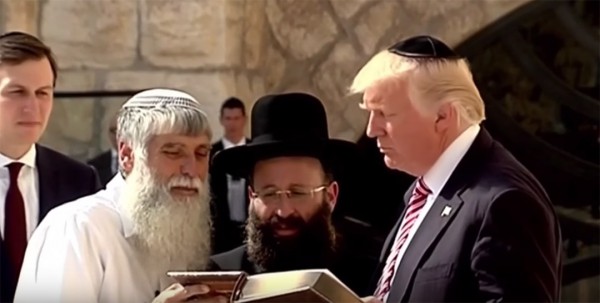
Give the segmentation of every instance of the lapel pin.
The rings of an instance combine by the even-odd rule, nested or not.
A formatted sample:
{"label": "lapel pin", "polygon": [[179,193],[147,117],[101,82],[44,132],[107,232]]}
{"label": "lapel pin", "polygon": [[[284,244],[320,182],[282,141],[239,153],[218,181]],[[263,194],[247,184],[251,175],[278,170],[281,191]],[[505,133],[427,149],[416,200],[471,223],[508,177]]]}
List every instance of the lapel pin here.
{"label": "lapel pin", "polygon": [[451,212],[452,208],[450,206],[446,205],[443,210],[441,214],[442,217],[449,216]]}

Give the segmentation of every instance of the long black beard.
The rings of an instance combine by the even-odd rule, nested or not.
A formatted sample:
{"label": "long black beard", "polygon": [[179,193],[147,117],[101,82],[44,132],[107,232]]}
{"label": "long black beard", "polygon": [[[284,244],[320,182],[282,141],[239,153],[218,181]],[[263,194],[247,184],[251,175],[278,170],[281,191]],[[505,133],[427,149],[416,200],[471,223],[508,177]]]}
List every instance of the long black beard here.
{"label": "long black beard", "polygon": [[[276,216],[266,222],[262,222],[252,210],[246,226],[247,238],[247,250],[250,261],[262,272],[267,271],[271,272],[303,269],[326,268],[331,264],[333,256],[336,250],[336,232],[331,220],[331,210],[328,203],[324,203],[308,222],[299,217],[280,218]],[[272,226],[277,223],[284,223],[289,226],[298,227],[298,234],[287,238],[277,238]]]}

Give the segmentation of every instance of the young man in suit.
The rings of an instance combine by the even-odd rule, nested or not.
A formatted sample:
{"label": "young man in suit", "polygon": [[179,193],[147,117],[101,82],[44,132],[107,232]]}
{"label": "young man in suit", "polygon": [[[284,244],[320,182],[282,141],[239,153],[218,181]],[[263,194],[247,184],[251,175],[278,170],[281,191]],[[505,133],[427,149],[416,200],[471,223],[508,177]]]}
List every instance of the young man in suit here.
{"label": "young man in suit", "polygon": [[224,150],[215,156],[212,164],[232,175],[248,177],[249,204],[249,217],[246,227],[246,244],[212,257],[218,270],[243,270],[249,274],[300,269],[328,268],[355,292],[361,293],[362,287],[368,283],[368,262],[352,254],[357,250],[352,243],[338,234],[332,222],[332,213],[338,201],[339,184],[335,181],[343,169],[355,162],[356,148],[355,143],[329,138],[325,110],[320,100],[303,92],[277,95],[268,95],[258,100],[252,109],[252,142],[246,145]]}
{"label": "young man in suit", "polygon": [[101,182],[103,186],[107,186],[106,185],[118,171],[117,143],[116,142],[116,127],[117,119],[116,114],[111,120],[108,127],[107,132],[111,148],[107,151],[103,152],[92,159],[88,161],[88,164],[93,166],[97,171],[100,177]]}
{"label": "young man in suit", "polygon": [[405,172],[417,178],[405,196],[406,208],[389,235],[382,251],[379,268],[376,273],[377,282],[372,302],[516,302],[551,302],[559,300],[561,273],[561,237],[558,221],[551,202],[537,179],[480,125],[485,117],[483,101],[475,85],[466,60],[460,57],[441,41],[429,36],[418,36],[404,40],[377,54],[359,71],[351,86],[352,93],[363,93],[362,107],[370,113],[367,134],[377,139],[379,148],[388,167]]}
{"label": "young man in suit", "polygon": [[37,143],[45,130],[52,108],[57,65],[49,47],[35,37],[25,33],[11,32],[0,35],[0,206],[0,225],[1,229],[0,254],[0,302],[11,302],[14,294],[28,240],[39,223],[51,209],[65,202],[97,191],[100,187],[98,176],[94,169]]}
{"label": "young man in suit", "polygon": [[[214,230],[214,239],[213,248],[214,252],[222,252],[238,246],[243,242],[244,224],[248,216],[247,211],[247,207],[249,202],[248,197],[246,180],[244,178],[236,177],[219,170],[214,167],[210,167],[210,182],[211,186]],[[215,154],[223,150],[249,143],[251,140],[245,137],[246,115],[245,105],[242,101],[235,97],[231,97],[222,103],[220,114],[220,122],[224,129],[224,133],[223,137],[212,145],[210,158],[213,159]]]}

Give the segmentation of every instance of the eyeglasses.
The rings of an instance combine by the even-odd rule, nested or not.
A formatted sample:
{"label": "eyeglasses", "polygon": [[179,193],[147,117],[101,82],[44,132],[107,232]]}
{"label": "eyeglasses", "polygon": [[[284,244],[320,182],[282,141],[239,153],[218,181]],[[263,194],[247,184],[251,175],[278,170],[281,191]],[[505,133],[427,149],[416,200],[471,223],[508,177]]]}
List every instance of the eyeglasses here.
{"label": "eyeglasses", "polygon": [[282,200],[284,196],[292,203],[297,205],[304,204],[311,201],[314,197],[315,194],[324,190],[329,186],[325,185],[321,185],[321,186],[310,188],[296,188],[288,190],[282,190],[270,189],[258,192],[252,193],[252,198],[261,200],[260,201],[264,204],[268,206],[274,205]]}

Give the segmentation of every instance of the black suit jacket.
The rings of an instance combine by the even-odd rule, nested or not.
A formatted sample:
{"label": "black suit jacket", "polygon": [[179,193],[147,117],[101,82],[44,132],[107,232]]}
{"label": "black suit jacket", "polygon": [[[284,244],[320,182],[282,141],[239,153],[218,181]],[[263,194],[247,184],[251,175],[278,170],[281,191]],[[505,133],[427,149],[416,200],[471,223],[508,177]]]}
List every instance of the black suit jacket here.
{"label": "black suit jacket", "polygon": [[[552,205],[544,190],[532,174],[482,128],[476,139],[447,182],[409,245],[396,273],[387,302],[541,302],[559,301],[561,274],[561,236],[557,218]],[[400,218],[385,242],[380,258],[380,264],[373,279],[372,290],[380,276],[401,221]],[[403,198],[407,203],[413,188],[414,183]],[[442,216],[445,207],[452,208],[450,214]]]}
{"label": "black suit jacket", "polygon": [[112,170],[112,154],[110,150],[102,153],[98,155],[94,158],[88,161],[88,164],[94,167],[98,173],[100,180],[101,184],[105,187],[108,182],[113,178],[115,174]]}
{"label": "black suit jacket", "polygon": [[[55,207],[67,202],[72,201],[84,196],[92,194],[98,191],[101,187],[98,175],[95,169],[50,149],[36,144],[36,166],[38,171],[39,185],[39,219],[38,223],[42,221],[49,211]],[[10,273],[13,269],[6,256],[4,243],[0,240],[0,302],[12,302],[16,285],[16,281],[9,281]]]}
{"label": "black suit jacket", "polygon": [[[328,266],[328,269],[347,286],[360,296],[365,296],[366,292],[366,287],[369,280],[369,273],[373,270],[369,266],[373,262],[361,256],[352,255],[352,251],[342,249],[335,259],[335,263]],[[211,261],[210,270],[219,271],[243,271],[250,275],[255,274],[262,273],[248,258],[246,245],[242,245],[229,251],[212,256]]]}
{"label": "black suit jacket", "polygon": [[[210,167],[210,185],[212,198],[211,201],[211,209],[213,225],[213,252],[216,253],[227,251],[242,244],[244,235],[244,226],[238,222],[234,222],[230,220],[230,213],[228,201],[228,186],[226,174],[222,171],[218,171],[212,164]],[[224,149],[221,139],[212,145],[210,156],[211,164],[214,155]],[[247,206],[249,204],[247,188],[245,194],[245,200]],[[250,139],[246,138],[247,143],[251,142]],[[247,216],[247,207],[246,208],[246,218]]]}

